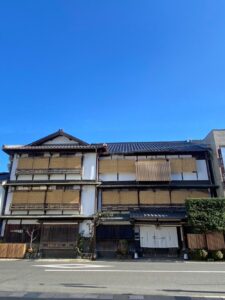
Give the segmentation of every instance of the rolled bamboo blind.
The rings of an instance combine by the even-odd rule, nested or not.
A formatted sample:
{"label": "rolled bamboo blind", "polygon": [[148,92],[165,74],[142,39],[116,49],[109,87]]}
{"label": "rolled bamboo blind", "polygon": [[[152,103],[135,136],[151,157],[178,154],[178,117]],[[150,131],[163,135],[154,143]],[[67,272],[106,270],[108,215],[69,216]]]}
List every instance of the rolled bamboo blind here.
{"label": "rolled bamboo blind", "polygon": [[210,197],[209,194],[208,190],[193,190],[195,191],[191,191],[191,193],[190,197],[195,198],[208,198]]}
{"label": "rolled bamboo blind", "polygon": [[182,171],[182,159],[170,159],[171,173],[181,173]]}
{"label": "rolled bamboo blind", "polygon": [[182,161],[182,172],[196,172],[196,159],[194,158],[183,158]]}
{"label": "rolled bamboo blind", "polygon": [[148,160],[144,161],[140,161],[136,162],[136,180],[139,181],[169,181],[170,179],[170,165],[169,161],[165,160]]}
{"label": "rolled bamboo blind", "polygon": [[171,203],[174,204],[184,204],[186,199],[190,197],[191,195],[191,191],[189,190],[173,190],[171,193]]}

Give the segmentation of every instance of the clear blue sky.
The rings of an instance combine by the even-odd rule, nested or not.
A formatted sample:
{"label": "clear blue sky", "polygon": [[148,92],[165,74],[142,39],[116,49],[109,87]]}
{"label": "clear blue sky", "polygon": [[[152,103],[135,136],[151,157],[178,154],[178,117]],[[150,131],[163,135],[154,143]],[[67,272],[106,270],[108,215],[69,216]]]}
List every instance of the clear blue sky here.
{"label": "clear blue sky", "polygon": [[[0,85],[1,115],[0,138],[1,144],[25,144],[42,137],[61,128],[69,133],[89,142],[125,141],[178,140],[203,138],[211,128],[224,128],[225,112],[225,0],[154,0],[71,0],[32,0],[1,0],[0,5]],[[6,170],[7,155],[0,153],[0,171]]]}

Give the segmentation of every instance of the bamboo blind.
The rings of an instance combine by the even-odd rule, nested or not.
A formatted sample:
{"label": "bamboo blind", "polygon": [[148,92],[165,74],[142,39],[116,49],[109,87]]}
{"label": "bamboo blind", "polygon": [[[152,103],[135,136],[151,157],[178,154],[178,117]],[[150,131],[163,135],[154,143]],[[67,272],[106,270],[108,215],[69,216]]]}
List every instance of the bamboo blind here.
{"label": "bamboo blind", "polygon": [[194,158],[183,158],[182,161],[182,172],[196,172],[196,159]]}
{"label": "bamboo blind", "polygon": [[144,205],[155,204],[155,192],[152,190],[147,190],[145,191],[140,191],[139,194],[139,198],[140,204]]}
{"label": "bamboo blind", "polygon": [[173,173],[197,172],[196,171],[196,159],[194,158],[180,158],[176,159],[170,159],[171,171]]}
{"label": "bamboo blind", "polygon": [[189,190],[173,190],[171,193],[171,203],[174,204],[184,204],[186,199],[190,197],[191,195],[191,191]]}
{"label": "bamboo blind", "polygon": [[191,249],[203,249],[207,247],[205,234],[187,234],[188,248]]}
{"label": "bamboo blind", "polygon": [[117,165],[117,160],[100,160],[99,163],[99,172],[103,174],[104,173],[117,173],[118,168]]}
{"label": "bamboo blind", "polygon": [[206,238],[207,242],[208,250],[220,250],[225,248],[224,237],[223,233],[219,232],[214,232],[212,233],[208,233],[206,234]]}
{"label": "bamboo blind", "polygon": [[121,173],[135,173],[135,160],[121,159],[119,160],[118,161],[118,172]]}
{"label": "bamboo blind", "polygon": [[33,161],[33,169],[48,169],[49,162],[49,158],[47,157],[43,157],[39,158],[34,158]]}
{"label": "bamboo blind", "polygon": [[148,160],[144,161],[140,161],[136,162],[136,180],[139,181],[169,181],[170,179],[170,165],[169,161],[165,160]]}
{"label": "bamboo blind", "polygon": [[170,204],[170,194],[168,190],[156,190],[155,195],[155,204]]}
{"label": "bamboo blind", "polygon": [[191,191],[191,193],[190,197],[195,198],[207,198],[209,197],[209,193],[208,190],[194,190],[196,191]]}
{"label": "bamboo blind", "polygon": [[26,191],[16,191],[13,193],[12,204],[12,205],[19,204],[27,204],[28,200],[28,193],[30,192]]}
{"label": "bamboo blind", "polygon": [[63,203],[72,204],[79,204],[80,200],[80,191],[78,190],[66,190],[65,192],[64,190],[63,197]]}
{"label": "bamboo blind", "polygon": [[80,169],[81,167],[81,157],[77,157],[79,156],[75,157],[69,157],[65,158],[65,168],[68,169],[78,169],[76,168]]}
{"label": "bamboo blind", "polygon": [[50,161],[49,168],[54,169],[64,169],[65,167],[65,157],[53,157],[49,159],[51,160]]}
{"label": "bamboo blind", "polygon": [[45,198],[45,192],[43,191],[36,191],[32,192],[27,192],[28,194],[28,204],[44,204]]}
{"label": "bamboo blind", "polygon": [[25,158],[19,158],[18,163],[17,169],[32,169],[33,167],[33,158],[27,157]]}
{"label": "bamboo blind", "polygon": [[112,205],[116,204],[115,205],[120,203],[119,191],[115,190],[116,191],[103,191],[102,194],[102,204],[105,205]]}
{"label": "bamboo blind", "polygon": [[137,205],[138,203],[138,196],[137,191],[120,191],[120,204],[123,205]]}
{"label": "bamboo blind", "polygon": [[46,203],[51,204],[60,204],[62,203],[63,195],[63,190],[55,190],[51,191],[47,191]]}

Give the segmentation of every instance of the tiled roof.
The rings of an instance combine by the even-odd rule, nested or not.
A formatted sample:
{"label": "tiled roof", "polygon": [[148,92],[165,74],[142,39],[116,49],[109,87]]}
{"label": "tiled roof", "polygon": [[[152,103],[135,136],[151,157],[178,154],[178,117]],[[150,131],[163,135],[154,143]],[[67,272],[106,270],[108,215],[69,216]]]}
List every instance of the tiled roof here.
{"label": "tiled roof", "polygon": [[171,142],[131,142],[111,143],[107,143],[107,148],[108,152],[113,154],[120,153],[157,153],[161,152],[161,153],[165,152],[169,153],[182,152],[199,152],[206,151],[208,148],[204,145],[186,141],[173,141]]}
{"label": "tiled roof", "polygon": [[0,181],[8,180],[9,178],[9,173],[7,172],[3,172],[1,173],[0,174]]}
{"label": "tiled roof", "polygon": [[130,216],[131,216],[132,219],[147,219],[145,220],[152,219],[182,219],[186,218],[186,213],[185,208],[175,207],[153,207],[149,208],[146,208],[140,209],[136,211],[132,211]]}

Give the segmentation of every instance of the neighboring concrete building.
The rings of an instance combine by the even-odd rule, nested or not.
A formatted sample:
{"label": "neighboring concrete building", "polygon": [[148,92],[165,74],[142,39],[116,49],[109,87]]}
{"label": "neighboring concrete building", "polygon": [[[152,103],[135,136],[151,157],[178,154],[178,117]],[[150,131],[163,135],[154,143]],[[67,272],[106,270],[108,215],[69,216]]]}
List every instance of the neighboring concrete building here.
{"label": "neighboring concrete building", "polygon": [[216,197],[216,186],[214,182],[210,159],[210,149],[201,142],[195,143],[186,141],[170,142],[146,142],[95,144],[88,144],[60,130],[26,146],[3,146],[3,150],[10,155],[11,164],[10,178],[6,185],[9,189],[7,195],[7,200],[2,217],[4,224],[4,241],[9,242],[28,242],[27,231],[35,229],[38,233],[36,241],[43,256],[73,256],[79,233],[90,238],[94,215],[100,215],[96,232],[96,248],[98,256],[115,256],[120,240],[127,240],[130,253],[137,252],[144,255],[178,255],[185,246],[185,234],[184,227],[186,223],[185,199],[189,197],[195,198]]}
{"label": "neighboring concrete building", "polygon": [[217,130],[219,129],[215,129],[211,131],[210,132],[203,141],[211,148],[211,156],[213,169],[214,173],[215,181],[218,186],[218,197],[224,197],[225,195],[225,129]]}
{"label": "neighboring concrete building", "polygon": [[[0,216],[3,215],[4,209],[6,202],[6,198],[7,186],[5,185],[7,182],[9,178],[9,173],[5,172],[1,172],[3,173],[0,173]],[[0,217],[0,240],[2,239],[3,235],[3,231],[4,231],[2,227],[2,220]]]}

